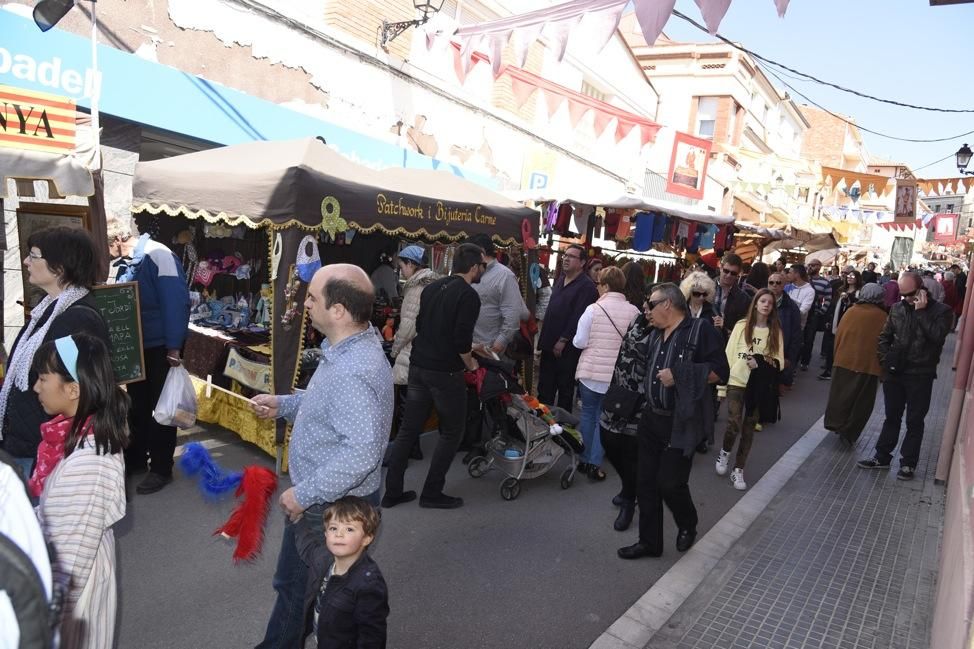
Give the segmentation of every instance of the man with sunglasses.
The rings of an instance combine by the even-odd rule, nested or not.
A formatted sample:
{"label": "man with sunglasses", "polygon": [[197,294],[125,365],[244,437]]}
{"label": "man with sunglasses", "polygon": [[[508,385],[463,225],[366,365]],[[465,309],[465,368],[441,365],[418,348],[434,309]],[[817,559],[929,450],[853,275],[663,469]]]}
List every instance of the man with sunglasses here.
{"label": "man with sunglasses", "polygon": [[889,469],[893,454],[898,442],[904,411],[906,415],[906,433],[900,449],[901,460],[897,478],[901,480],[912,480],[917,467],[924,429],[924,419],[929,409],[933,384],[945,340],[952,326],[951,308],[930,298],[923,286],[923,279],[917,272],[907,271],[899,276],[900,301],[892,307],[878,343],[879,361],[884,374],[883,386],[886,418],[872,458],[858,461],[858,467],[869,469]]}
{"label": "man with sunglasses", "polygon": [[562,272],[554,284],[539,339],[538,346],[541,352],[538,387],[538,398],[543,404],[559,406],[570,413],[573,409],[576,370],[581,351],[572,344],[580,318],[588,306],[598,300],[598,292],[595,284],[584,270],[587,254],[581,245],[571,245],[561,253]]}
{"label": "man with sunglasses", "polygon": [[663,502],[671,511],[678,528],[676,550],[686,552],[695,542],[698,519],[688,485],[694,450],[712,431],[713,419],[711,394],[708,385],[727,382],[729,370],[722,336],[707,320],[690,318],[685,296],[674,283],[656,285],[643,310],[654,331],[647,343],[646,374],[644,384],[645,403],[637,432],[637,501],[639,509],[639,538],[637,543],[618,549],[618,557],[625,559],[661,556],[663,551]]}
{"label": "man with sunglasses", "polygon": [[745,316],[750,303],[750,297],[739,287],[739,282],[743,265],[742,259],[734,253],[726,253],[722,259],[720,271],[714,299],[714,308],[716,315],[713,319],[713,323],[723,336],[726,341],[737,322]]}
{"label": "man with sunglasses", "polygon": [[822,262],[816,259],[811,261],[807,264],[808,280],[814,290],[814,301],[807,317],[804,333],[804,340],[800,359],[802,371],[807,371],[811,358],[817,333],[823,331],[832,302],[832,287],[830,281],[821,275]]}

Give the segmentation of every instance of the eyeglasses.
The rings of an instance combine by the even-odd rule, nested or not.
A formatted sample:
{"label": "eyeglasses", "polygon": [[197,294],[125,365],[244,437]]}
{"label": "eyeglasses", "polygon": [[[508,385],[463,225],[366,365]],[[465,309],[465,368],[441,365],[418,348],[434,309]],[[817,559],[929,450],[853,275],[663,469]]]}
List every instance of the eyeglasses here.
{"label": "eyeglasses", "polygon": [[654,301],[649,301],[644,304],[644,310],[651,311],[662,303],[666,301],[666,298],[662,298]]}
{"label": "eyeglasses", "polygon": [[563,256],[564,261],[565,260],[581,260],[582,258],[583,257],[565,254]]}
{"label": "eyeglasses", "polygon": [[741,274],[740,273],[739,271],[733,271],[726,268],[721,268],[722,273],[729,275],[733,277],[737,277]]}
{"label": "eyeglasses", "polygon": [[694,297],[706,297],[706,292],[691,291],[691,295]]}
{"label": "eyeglasses", "polygon": [[769,280],[768,283],[768,285],[780,285],[784,283],[781,281]]}
{"label": "eyeglasses", "polygon": [[27,257],[31,260],[42,260],[43,258],[42,253],[35,253],[33,250],[29,251]]}

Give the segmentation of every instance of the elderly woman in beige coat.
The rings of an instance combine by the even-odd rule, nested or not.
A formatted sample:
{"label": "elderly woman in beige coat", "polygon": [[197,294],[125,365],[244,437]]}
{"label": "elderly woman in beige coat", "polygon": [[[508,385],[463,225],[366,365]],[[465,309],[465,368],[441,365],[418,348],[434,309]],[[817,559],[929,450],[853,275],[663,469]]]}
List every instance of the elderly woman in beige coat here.
{"label": "elderly woman in beige coat", "polygon": [[[420,298],[424,288],[438,278],[437,274],[423,264],[424,250],[420,245],[410,245],[400,251],[398,261],[401,276],[405,281],[402,293],[403,297],[400,313],[400,323],[394,339],[391,354],[395,361],[393,372],[396,396],[396,433],[398,433],[408,381],[409,365],[412,343],[416,335],[416,321],[420,307]],[[410,455],[414,459],[423,459],[418,441]]]}

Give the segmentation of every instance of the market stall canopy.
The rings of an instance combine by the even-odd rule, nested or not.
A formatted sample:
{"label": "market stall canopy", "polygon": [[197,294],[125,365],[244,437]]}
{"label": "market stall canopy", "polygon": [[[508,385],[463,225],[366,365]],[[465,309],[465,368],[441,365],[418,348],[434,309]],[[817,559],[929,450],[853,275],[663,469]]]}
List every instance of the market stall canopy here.
{"label": "market stall canopy", "polygon": [[317,137],[280,142],[251,142],[137,164],[133,184],[132,212],[163,213],[251,227],[298,227],[308,230],[323,229],[333,234],[350,228],[362,232],[382,231],[388,234],[457,240],[482,232],[507,245],[521,239],[523,219],[536,223],[536,213],[491,190],[446,172],[395,169],[377,170],[360,165],[339,154]]}
{"label": "market stall canopy", "polygon": [[734,216],[719,215],[708,211],[694,209],[693,207],[661,199],[655,199],[629,194],[618,196],[601,197],[597,196],[585,196],[565,197],[534,195],[519,193],[511,193],[507,195],[525,202],[529,201],[538,204],[554,201],[558,203],[571,203],[578,206],[595,208],[600,207],[609,210],[628,210],[658,212],[670,217],[683,219],[689,221],[718,225],[734,223]]}
{"label": "market stall canopy", "polygon": [[[19,146],[6,146],[0,141],[0,197],[7,197],[10,185],[9,180],[25,181],[31,184],[36,180],[48,182],[50,198],[63,198],[69,196],[87,197],[95,193],[91,170],[94,154],[94,139],[86,117],[74,123],[72,131],[72,147],[62,152],[39,148],[23,148]],[[31,192],[18,189],[19,195],[32,196]]]}

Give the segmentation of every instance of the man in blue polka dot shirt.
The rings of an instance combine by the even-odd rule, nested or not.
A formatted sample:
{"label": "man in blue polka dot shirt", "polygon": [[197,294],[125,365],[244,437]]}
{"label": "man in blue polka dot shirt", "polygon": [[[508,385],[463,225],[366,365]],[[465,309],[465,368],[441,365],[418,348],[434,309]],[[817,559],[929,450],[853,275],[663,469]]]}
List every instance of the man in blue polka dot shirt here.
{"label": "man in blue polka dot shirt", "polygon": [[294,423],[288,452],[292,485],[280,496],[280,506],[288,517],[273,583],[278,597],[259,649],[301,647],[306,634],[305,622],[311,599],[308,592],[309,569],[299,557],[294,538],[308,525],[320,532],[312,535],[323,543],[323,513],[329,504],[347,495],[360,496],[377,506],[380,501],[381,462],[388,440],[393,410],[393,383],[391,369],[382,349],[378,332],[369,324],[375,295],[370,279],[361,268],[347,264],[333,264],[318,270],[309,284],[305,304],[313,327],[324,334],[321,360],[305,392],[292,395],[259,395],[253,398],[253,411],[261,418],[284,417]]}

